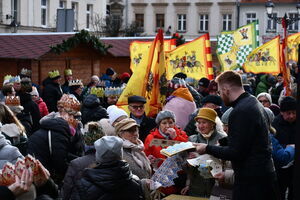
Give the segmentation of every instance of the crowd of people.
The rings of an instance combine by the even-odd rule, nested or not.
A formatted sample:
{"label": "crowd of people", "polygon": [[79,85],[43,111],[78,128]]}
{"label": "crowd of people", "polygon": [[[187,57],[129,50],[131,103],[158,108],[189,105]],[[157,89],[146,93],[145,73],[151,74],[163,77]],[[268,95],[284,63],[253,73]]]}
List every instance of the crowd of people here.
{"label": "crowd of people", "polygon": [[[220,74],[213,81],[206,78],[195,80],[180,72],[169,81],[166,101],[161,111],[153,118],[146,115],[145,108],[148,99],[137,95],[128,96],[128,113],[116,105],[120,95],[130,79],[130,73],[119,74],[111,67],[100,77],[94,75],[85,87],[80,79],[74,79],[71,68],[64,71],[64,84],[58,70],[50,71],[41,86],[31,82],[31,70],[23,68],[18,76],[5,76],[0,98],[0,169],[8,162],[13,164],[28,154],[37,159],[42,173],[40,180],[36,181],[30,168],[23,170],[21,177],[16,176],[13,184],[0,186],[0,199],[38,199],[91,200],[106,199],[113,200],[124,199],[133,200],[152,199],[156,191],[165,196],[175,194],[207,198],[217,198],[223,195],[228,199],[238,200],[257,199],[292,200],[295,150],[296,120],[296,92],[293,86],[291,96],[287,96],[282,74],[275,75],[267,74],[254,75],[240,71],[227,71]],[[196,149],[187,151],[187,158],[195,158],[203,154],[208,154],[222,161],[222,171],[209,178],[202,176],[197,167],[193,167],[184,161],[172,186],[159,188],[153,193],[151,185],[151,177],[168,158],[160,151],[169,146],[167,141],[180,142],[192,142]],[[292,72],[291,80],[293,84],[294,75],[298,72]],[[157,145],[154,141],[165,141]]]}

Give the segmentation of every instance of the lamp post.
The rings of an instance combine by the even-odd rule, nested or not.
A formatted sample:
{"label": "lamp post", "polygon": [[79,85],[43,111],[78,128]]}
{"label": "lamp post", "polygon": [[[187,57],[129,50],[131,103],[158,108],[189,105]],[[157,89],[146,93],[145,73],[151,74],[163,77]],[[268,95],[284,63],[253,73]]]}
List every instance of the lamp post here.
{"label": "lamp post", "polygon": [[286,51],[287,41],[287,27],[292,24],[300,20],[299,16],[300,14],[300,2],[298,2],[296,6],[297,10],[297,16],[292,18],[293,17],[288,17],[286,13],[285,14],[283,17],[277,17],[273,15],[273,13],[274,3],[271,0],[267,1],[265,5],[268,17],[269,18],[275,21],[276,23],[281,24],[284,30],[284,36],[282,44],[282,62],[283,68],[282,66],[282,71],[284,78],[284,83],[286,87],[286,94],[287,96],[291,95],[290,82],[289,75],[290,77],[289,70],[286,65],[285,57],[287,50]]}

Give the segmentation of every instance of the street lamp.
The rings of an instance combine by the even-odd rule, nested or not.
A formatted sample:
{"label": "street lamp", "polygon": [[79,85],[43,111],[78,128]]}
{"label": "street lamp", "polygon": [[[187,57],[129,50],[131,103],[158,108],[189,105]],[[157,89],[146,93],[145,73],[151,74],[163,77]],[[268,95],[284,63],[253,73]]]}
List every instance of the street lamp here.
{"label": "street lamp", "polygon": [[265,5],[268,17],[276,22],[276,23],[281,24],[284,30],[284,36],[282,44],[282,61],[283,67],[282,69],[283,75],[285,78],[285,80],[284,80],[286,88],[287,96],[291,94],[290,84],[289,75],[289,70],[286,66],[285,57],[287,50],[286,51],[287,41],[287,27],[292,24],[300,20],[300,16],[299,18],[300,12],[300,3],[298,2],[296,6],[297,10],[297,15],[294,17],[288,17],[286,13],[285,14],[283,17],[278,17],[273,15],[273,13],[274,3],[270,0],[268,1],[267,1]]}

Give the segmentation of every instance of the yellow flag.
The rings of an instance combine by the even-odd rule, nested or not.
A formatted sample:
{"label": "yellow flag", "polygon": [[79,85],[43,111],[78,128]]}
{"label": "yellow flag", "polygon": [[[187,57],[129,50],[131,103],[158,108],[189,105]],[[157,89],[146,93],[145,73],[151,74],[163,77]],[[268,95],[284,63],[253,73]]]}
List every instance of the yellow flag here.
{"label": "yellow flag", "polygon": [[159,85],[160,78],[164,80],[163,76],[163,69],[165,69],[164,61],[163,40],[163,35],[162,31],[159,31],[155,39],[151,44],[148,51],[147,58],[147,62],[140,66],[135,69],[130,79],[129,80],[127,85],[117,102],[117,106],[123,109],[129,114],[128,105],[128,97],[134,95],[142,96],[146,98],[147,102],[145,108],[146,115],[152,116],[156,114],[159,109],[161,109],[162,105],[164,101],[164,95],[160,95],[160,88],[163,89],[164,83],[166,80],[161,83],[161,87]]}
{"label": "yellow flag", "polygon": [[[130,57],[131,61],[130,68],[132,72],[139,67],[145,65],[147,65],[148,61],[148,56],[150,47],[153,41],[146,42],[142,41],[133,41],[130,45]],[[175,48],[176,48],[176,41],[175,39],[171,39],[169,40],[165,40],[164,43],[164,49],[165,51],[169,51]]]}
{"label": "yellow flag", "polygon": [[177,73],[182,72],[186,74],[187,76],[198,80],[203,77],[211,79],[213,78],[212,60],[211,51],[210,45],[209,34],[206,34],[192,41],[182,45],[171,51],[165,52],[166,60],[167,80],[171,80],[173,76]]}
{"label": "yellow flag", "polygon": [[288,36],[287,39],[287,62],[289,61],[293,61],[298,62],[298,49],[300,42],[300,32],[298,33],[296,33]]}
{"label": "yellow flag", "polygon": [[233,69],[241,67],[252,50],[259,46],[258,37],[258,21],[248,24],[237,29],[233,31],[229,31],[223,32],[217,37],[217,55],[220,63],[222,67],[222,71],[233,70]]}
{"label": "yellow flag", "polygon": [[247,72],[251,72],[256,74],[259,73],[267,73],[276,74],[280,73],[280,62],[281,64],[280,55],[280,37],[278,36],[273,39],[262,45],[254,50],[248,55],[246,60],[243,66],[245,71]]}

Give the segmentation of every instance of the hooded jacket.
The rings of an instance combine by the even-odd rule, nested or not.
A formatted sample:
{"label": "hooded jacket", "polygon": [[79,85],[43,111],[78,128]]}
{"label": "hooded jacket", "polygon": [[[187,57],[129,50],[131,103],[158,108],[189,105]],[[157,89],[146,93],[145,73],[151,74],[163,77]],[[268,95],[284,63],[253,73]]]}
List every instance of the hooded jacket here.
{"label": "hooded jacket", "polygon": [[41,118],[42,117],[43,117],[49,114],[49,112],[46,104],[40,96],[39,99],[35,101],[36,105],[37,103],[40,111]]}
{"label": "hooded jacket", "polygon": [[[41,120],[41,128],[29,137],[28,146],[28,153],[34,156],[49,170],[51,175],[57,176],[59,178],[53,177],[55,181],[61,181],[63,178],[67,169],[70,160],[69,158],[73,156],[70,155],[71,143],[71,136],[70,129],[68,123],[64,119],[60,117],[50,118]],[[51,141],[51,147],[52,153],[50,153],[50,148],[48,135],[50,129]]]}
{"label": "hooded jacket", "polygon": [[0,133],[0,169],[2,169],[5,163],[8,162],[12,163],[13,165],[17,160],[19,158],[23,158],[22,154],[19,152],[18,148],[15,147],[9,144],[10,143],[6,140],[5,136]]}
{"label": "hooded jacket", "polygon": [[108,115],[105,109],[101,106],[100,105],[100,101],[96,95],[89,95],[84,99],[83,104],[81,109],[82,117],[82,122],[84,125],[89,122],[92,121],[99,121],[104,118],[108,118]]}
{"label": "hooded jacket", "polygon": [[39,128],[39,121],[41,117],[40,115],[40,111],[38,105],[32,100],[31,95],[27,93],[22,93],[24,94],[20,94],[20,100],[21,104],[24,108],[24,111],[22,112],[29,113],[31,114],[33,124],[32,125],[32,132],[34,132],[38,130]]}
{"label": "hooded jacket", "polygon": [[120,200],[118,199],[127,200],[140,200],[144,199],[143,189],[139,182],[132,178],[132,174],[127,163],[123,161],[117,161],[110,164],[105,164],[99,165],[95,168],[87,169],[83,172],[83,178],[77,181],[75,190],[72,194],[71,199],[74,200]]}
{"label": "hooded jacket", "polygon": [[257,86],[256,89],[255,96],[256,96],[261,93],[263,92],[267,92],[268,94],[268,90],[270,87],[267,80],[267,75],[264,75],[260,77],[260,81]]}
{"label": "hooded jacket", "polygon": [[48,83],[47,83],[43,91],[43,99],[46,104],[48,108],[49,112],[56,111],[57,111],[57,103],[60,99],[62,96],[62,91],[59,84],[52,81]]}

